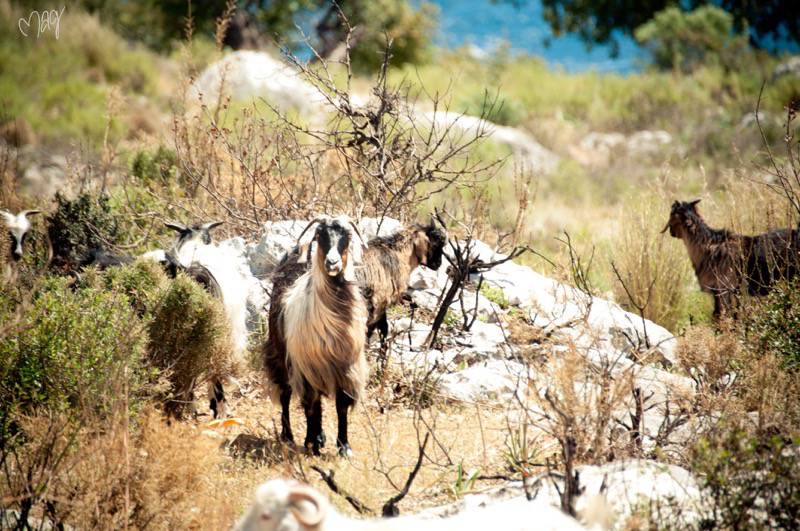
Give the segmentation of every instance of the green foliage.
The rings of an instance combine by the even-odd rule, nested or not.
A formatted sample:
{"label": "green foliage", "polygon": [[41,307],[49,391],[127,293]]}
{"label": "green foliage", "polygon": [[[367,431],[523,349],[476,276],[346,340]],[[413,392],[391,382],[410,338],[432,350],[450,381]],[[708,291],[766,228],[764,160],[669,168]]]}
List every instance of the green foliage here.
{"label": "green foliage", "polygon": [[709,494],[711,509],[703,528],[736,529],[794,529],[800,519],[800,469],[797,465],[800,439],[789,440],[778,436],[756,438],[734,429],[701,441],[694,449],[692,463],[694,471],[699,473],[702,478],[703,485]]}
{"label": "green foliage", "polygon": [[735,67],[737,57],[748,52],[748,40],[746,32],[735,33],[733,23],[733,16],[718,7],[711,5],[706,5],[689,12],[683,11],[677,7],[669,7],[657,13],[652,20],[636,29],[635,34],[637,41],[650,51],[653,63],[660,68],[669,69],[679,69],[685,72],[690,72],[702,65],[721,64],[727,67]]}
{"label": "green foliage", "polygon": [[158,184],[164,186],[169,186],[176,183],[180,176],[177,154],[172,150],[163,146],[159,146],[155,151],[145,150],[138,151],[134,156],[131,165],[131,174],[146,185]]}
{"label": "green foliage", "polygon": [[515,126],[521,123],[527,115],[526,109],[517,99],[502,97],[498,94],[496,97],[487,91],[482,94],[478,93],[470,94],[464,101],[460,101],[455,104],[455,109],[459,112],[463,112],[470,115],[479,116],[483,115],[488,120],[497,124],[509,126]]}
{"label": "green foliage", "polygon": [[508,301],[502,289],[485,282],[481,286],[480,293],[488,300],[496,304],[503,309],[508,309]]}
{"label": "green foliage", "polygon": [[776,285],[771,293],[762,300],[750,301],[753,306],[752,311],[746,311],[746,324],[745,328],[752,344],[763,353],[773,353],[783,360],[786,368],[795,370],[800,369],[800,278],[789,282],[784,281]]}
{"label": "green foliage", "polygon": [[138,316],[150,320],[159,303],[168,280],[161,264],[151,260],[140,259],[130,264],[109,268],[97,277],[97,285],[104,289],[124,294],[127,298]]}
{"label": "green foliage", "polygon": [[121,236],[118,224],[111,210],[108,196],[83,193],[73,200],[68,199],[59,193],[56,195],[57,209],[49,219],[48,232],[53,251],[53,265],[57,267],[74,267],[82,262],[93,248],[107,247],[107,242],[116,243]]}
{"label": "green foliage", "polygon": [[423,2],[418,9],[414,9],[409,2],[392,0],[371,0],[369,1],[345,2],[342,7],[352,26],[357,27],[356,42],[351,54],[351,60],[359,70],[369,72],[376,71],[383,59],[381,52],[386,46],[386,36],[392,41],[391,56],[391,64],[397,66],[407,64],[420,64],[428,58],[430,47],[430,41],[436,22],[436,9],[430,4]]}
{"label": "green foliage", "polygon": [[455,498],[459,498],[470,492],[473,488],[479,474],[478,470],[470,472],[464,468],[463,463],[459,463],[456,468],[456,477],[451,487],[451,493]]}
{"label": "green foliage", "polygon": [[[23,12],[21,8],[0,9],[0,56],[4,57],[0,65],[0,100],[6,113],[18,118],[23,118],[31,125],[37,136],[49,141],[57,141],[66,138],[99,146],[103,140],[109,121],[107,115],[107,98],[110,93],[110,85],[116,85],[125,93],[149,96],[154,95],[157,72],[153,56],[138,46],[130,44],[99,23],[97,19],[80,12],[73,12],[70,5],[65,11],[60,23],[60,32],[58,40],[51,31],[39,37],[21,38],[16,22]],[[127,131],[124,120],[112,119],[110,123],[109,140],[121,139]]]}
{"label": "green foliage", "polygon": [[179,415],[183,412],[190,398],[195,385],[204,374],[213,373],[223,375],[230,370],[231,346],[227,320],[220,302],[212,297],[198,284],[184,274],[180,274],[171,282],[154,310],[148,329],[150,341],[148,350],[151,363],[165,374],[171,383],[171,394],[167,397],[167,408],[172,412]]}
{"label": "green foliage", "polygon": [[[611,43],[613,52],[617,50],[617,33],[632,34],[635,29],[650,19],[667,5],[676,3],[662,0],[643,0],[633,4],[625,0],[609,0],[602,2],[591,0],[542,0],[543,15],[555,34],[576,33],[589,45],[596,43]],[[718,0],[715,4],[733,15],[735,26],[738,30],[749,25],[768,48],[776,41],[800,43],[800,5],[793,0],[765,0],[749,2],[738,0]],[[690,0],[677,3],[689,10],[708,4],[707,0]],[[504,0],[518,5],[529,6],[528,0]]]}
{"label": "green foliage", "polygon": [[145,392],[144,387],[149,378],[145,365],[145,337],[143,328],[125,295],[96,288],[72,289],[65,278],[48,279],[38,291],[29,306],[18,307],[7,300],[0,307],[3,322],[7,324],[0,338],[0,415],[4,440],[15,415],[33,413],[42,409],[78,416],[109,414],[124,392],[128,393],[132,407]]}

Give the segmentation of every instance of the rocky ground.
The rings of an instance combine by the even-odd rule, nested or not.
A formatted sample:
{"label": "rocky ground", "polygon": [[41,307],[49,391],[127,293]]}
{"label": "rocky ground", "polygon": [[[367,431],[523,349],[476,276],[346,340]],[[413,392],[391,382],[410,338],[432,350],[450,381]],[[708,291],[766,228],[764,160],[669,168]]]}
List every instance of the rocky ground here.
{"label": "rocky ground", "polygon": [[[582,490],[575,507],[581,512],[597,511],[597,495],[608,503],[603,517],[619,524],[644,511],[642,504],[663,504],[663,510],[689,507],[700,499],[696,482],[686,470],[651,459],[679,449],[691,424],[672,425],[676,412],[695,392],[692,379],[674,370],[676,339],[664,328],[621,309],[618,305],[543,276],[510,260],[483,274],[482,292],[476,293],[477,277],[465,291],[466,313],[478,312],[469,331],[462,328],[458,301],[451,311],[460,317],[448,323],[438,348],[427,347],[431,318],[448,279],[446,261],[438,272],[419,267],[412,277],[409,294],[418,307],[412,314],[407,307],[392,312],[388,361],[384,373],[378,374],[379,344],[374,340],[371,348],[373,379],[367,398],[355,411],[351,429],[356,457],[349,463],[338,463],[328,448],[322,467],[334,466],[341,484],[359,494],[367,505],[378,506],[392,494],[392,487],[364,488],[384,470],[406,469],[415,461],[420,433],[432,431],[439,445],[429,453],[448,463],[465,463],[464,479],[443,478],[444,471],[433,465],[424,468],[403,511],[420,509],[432,516],[521,495],[559,505],[559,489],[563,489],[563,470],[548,474],[547,458],[559,454],[557,408],[544,398],[553,396],[580,421],[606,431],[601,436],[621,448],[620,459],[603,466],[577,466]],[[296,465],[307,474],[315,474],[304,468],[310,461],[287,459],[286,449],[276,442],[279,409],[268,402],[260,371],[242,375],[231,402],[236,422],[225,428],[202,419],[197,426],[205,436],[217,438],[231,453],[267,461],[268,468],[258,470],[262,480]],[[253,337],[267,308],[268,275],[281,255],[291,247],[305,223],[291,220],[267,223],[259,241],[246,243],[238,237],[218,243],[224,253],[237,256],[243,281],[251,286],[249,303]],[[523,444],[531,444],[528,462],[509,464],[509,442],[523,424],[527,430]],[[473,253],[488,262],[503,257],[481,242],[475,242]],[[360,228],[367,237],[375,235],[376,220],[364,219]],[[638,414],[636,449],[630,448],[632,418]],[[385,219],[380,234],[396,231],[400,223]],[[295,432],[303,434],[300,408],[294,412]],[[334,433],[332,408],[327,406],[326,431]],[[604,424],[595,412],[607,407],[609,421]],[[454,506],[445,503],[468,492]],[[611,394],[602,392],[603,385],[613,387]],[[564,371],[572,378],[565,388]]]}

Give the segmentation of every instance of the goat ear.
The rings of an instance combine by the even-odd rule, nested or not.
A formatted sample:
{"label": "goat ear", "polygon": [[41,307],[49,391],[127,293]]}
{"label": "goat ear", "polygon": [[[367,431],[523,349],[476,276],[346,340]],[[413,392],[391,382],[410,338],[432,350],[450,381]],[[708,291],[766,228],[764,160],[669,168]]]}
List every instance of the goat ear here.
{"label": "goat ear", "polygon": [[164,225],[168,228],[180,233],[184,232],[187,228],[187,227],[183,225],[176,222],[165,222]]}
{"label": "goat ear", "polygon": [[207,223],[201,225],[201,229],[208,231],[210,231],[215,228],[224,223],[223,221],[216,221]]}
{"label": "goat ear", "polygon": [[320,494],[310,487],[302,485],[292,487],[288,497],[288,503],[289,509],[300,524],[309,527],[314,527],[319,525],[325,517],[327,512],[327,501]]}
{"label": "goat ear", "polygon": [[8,225],[12,224],[15,220],[15,216],[11,214],[11,213],[4,210],[0,210],[0,214]]}
{"label": "goat ear", "polygon": [[689,203],[690,204],[688,205],[693,207],[697,205],[701,200],[702,199],[697,199]]}

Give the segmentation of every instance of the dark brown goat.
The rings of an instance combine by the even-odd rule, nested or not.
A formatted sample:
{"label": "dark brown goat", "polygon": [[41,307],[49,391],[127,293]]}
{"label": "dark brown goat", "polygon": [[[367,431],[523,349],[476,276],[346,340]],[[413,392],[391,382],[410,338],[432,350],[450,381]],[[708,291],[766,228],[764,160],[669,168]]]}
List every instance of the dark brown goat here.
{"label": "dark brown goat", "polygon": [[766,295],[775,282],[781,279],[790,279],[795,276],[800,268],[800,237],[798,230],[780,229],[752,236],[736,234],[724,229],[714,229],[708,226],[697,210],[698,200],[690,202],[673,202],[669,220],[662,233],[669,230],[671,236],[683,240],[702,290],[714,296],[714,314],[716,318],[733,307],[737,295],[744,290],[750,295]]}
{"label": "dark brown goat", "polygon": [[446,233],[437,227],[433,219],[428,225],[418,224],[391,235],[371,239],[365,252],[363,266],[356,270],[356,275],[364,297],[367,303],[368,315],[368,338],[376,328],[384,340],[388,334],[387,309],[399,301],[407,289],[411,272],[420,264],[436,270],[441,266],[446,238]]}
{"label": "dark brown goat", "polygon": [[[366,305],[355,281],[354,267],[360,262],[363,243],[357,230],[350,220],[344,217],[334,218],[323,217],[312,221],[303,232],[316,224],[312,237],[301,244],[278,265],[272,276],[273,286],[269,316],[269,334],[265,349],[265,365],[271,386],[272,400],[281,404],[282,440],[293,442],[289,413],[292,391],[300,395],[307,422],[305,446],[318,456],[325,441],[322,426],[321,395],[335,397],[338,420],[337,447],[341,455],[351,455],[347,431],[347,411],[362,396],[368,375],[364,349],[366,337]],[[316,251],[309,253],[311,242],[316,242]],[[305,260],[311,260],[308,268]]]}

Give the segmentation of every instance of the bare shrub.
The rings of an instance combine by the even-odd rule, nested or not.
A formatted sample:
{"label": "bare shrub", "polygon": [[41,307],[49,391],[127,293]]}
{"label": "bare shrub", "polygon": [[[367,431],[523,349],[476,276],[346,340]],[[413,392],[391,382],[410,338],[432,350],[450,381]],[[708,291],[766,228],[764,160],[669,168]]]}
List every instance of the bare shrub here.
{"label": "bare shrub", "polygon": [[236,503],[219,503],[224,496],[207,477],[221,467],[222,457],[213,440],[201,436],[189,425],[178,423],[167,424],[155,410],[148,409],[139,416],[137,425],[129,427],[121,416],[100,430],[94,425],[78,427],[53,416],[42,415],[20,419],[27,441],[4,465],[11,488],[8,494],[35,493],[41,503],[31,508],[25,519],[32,525],[41,520],[78,528],[105,529],[166,529],[183,528],[222,529],[235,519]]}

